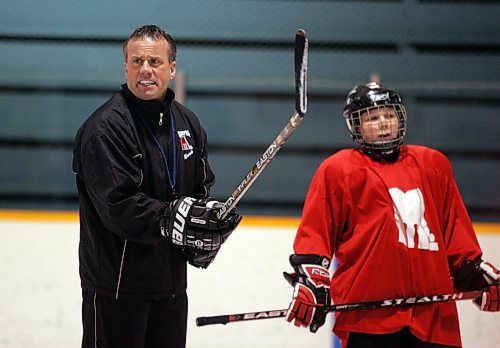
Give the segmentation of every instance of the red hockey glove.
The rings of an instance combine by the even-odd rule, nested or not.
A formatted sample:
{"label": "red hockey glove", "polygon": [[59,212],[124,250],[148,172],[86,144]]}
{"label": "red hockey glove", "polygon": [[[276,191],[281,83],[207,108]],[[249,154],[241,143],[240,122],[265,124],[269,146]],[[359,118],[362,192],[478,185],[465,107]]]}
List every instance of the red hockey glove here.
{"label": "red hockey glove", "polygon": [[499,300],[500,296],[500,271],[491,264],[483,261],[479,264],[479,268],[484,272],[484,277],[489,284],[490,284],[489,288],[484,291],[482,296],[474,301],[474,302],[478,307],[481,311],[486,311],[493,312],[500,311],[500,304]]}
{"label": "red hockey glove", "polygon": [[309,327],[310,331],[314,333],[325,323],[327,312],[324,307],[331,305],[330,286],[330,275],[328,269],[330,262],[328,258],[317,255],[302,255],[294,254],[290,256],[290,263],[294,267],[295,273],[291,274],[284,272],[285,279],[294,287],[293,298],[288,309],[286,320],[289,322],[293,322],[295,326]]}
{"label": "red hockey glove", "polygon": [[482,311],[500,311],[500,305],[499,301],[500,295],[500,271],[490,263],[484,261],[478,258],[478,259],[466,261],[455,273],[455,285],[460,289],[464,291],[477,290],[485,290],[480,298],[474,300],[474,304]]}
{"label": "red hockey glove", "polygon": [[491,285],[488,291],[484,291],[481,297],[473,301],[476,305],[481,311],[485,311],[492,312],[500,311],[500,304],[499,300],[500,296],[500,285]]}

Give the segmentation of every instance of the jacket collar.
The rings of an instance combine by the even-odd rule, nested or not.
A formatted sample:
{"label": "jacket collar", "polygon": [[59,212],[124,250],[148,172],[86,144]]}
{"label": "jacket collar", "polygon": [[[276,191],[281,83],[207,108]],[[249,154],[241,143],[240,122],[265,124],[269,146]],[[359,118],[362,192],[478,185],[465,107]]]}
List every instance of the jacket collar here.
{"label": "jacket collar", "polygon": [[126,101],[131,102],[134,108],[143,115],[147,117],[153,116],[154,117],[158,117],[159,113],[167,111],[175,97],[175,93],[169,87],[167,90],[166,96],[163,101],[153,100],[143,100],[135,96],[128,88],[126,84],[121,85],[123,93],[125,97]]}

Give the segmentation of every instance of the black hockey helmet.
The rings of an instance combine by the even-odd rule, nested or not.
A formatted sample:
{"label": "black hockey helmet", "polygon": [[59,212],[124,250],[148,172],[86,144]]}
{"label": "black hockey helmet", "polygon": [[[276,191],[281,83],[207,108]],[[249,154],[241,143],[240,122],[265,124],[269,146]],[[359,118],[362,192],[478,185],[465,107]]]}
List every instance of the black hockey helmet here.
{"label": "black hockey helmet", "polygon": [[[398,93],[375,82],[371,82],[367,84],[356,86],[349,92],[343,112],[343,116],[345,119],[352,138],[362,149],[369,153],[380,155],[389,155],[399,148],[400,144],[402,144],[406,133],[407,121],[407,113],[401,98]],[[390,108],[394,109],[397,114],[399,123],[398,126],[398,133],[395,138],[372,142],[367,142],[360,133],[361,115],[376,109]]]}

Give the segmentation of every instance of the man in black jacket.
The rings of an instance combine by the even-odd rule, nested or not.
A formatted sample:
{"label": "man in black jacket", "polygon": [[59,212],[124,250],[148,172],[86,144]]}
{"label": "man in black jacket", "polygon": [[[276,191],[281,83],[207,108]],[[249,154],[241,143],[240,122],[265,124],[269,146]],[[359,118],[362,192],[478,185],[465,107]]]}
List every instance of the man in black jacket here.
{"label": "man in black jacket", "polygon": [[82,314],[83,320],[83,334],[82,347],[138,348],[147,347],[185,347],[187,318],[186,272],[187,263],[204,269],[213,261],[220,247],[242,219],[234,210],[224,219],[218,220],[214,213],[221,203],[209,200],[210,189],[216,180],[207,160],[207,136],[195,114],[174,99],[174,93],[168,86],[176,71],[176,46],[171,36],[159,27],[149,25],[137,28],[124,43],[125,72],[127,82],[114,96],[95,111],[78,130],[75,142],[73,164],[80,201],[80,273],[83,296]]}

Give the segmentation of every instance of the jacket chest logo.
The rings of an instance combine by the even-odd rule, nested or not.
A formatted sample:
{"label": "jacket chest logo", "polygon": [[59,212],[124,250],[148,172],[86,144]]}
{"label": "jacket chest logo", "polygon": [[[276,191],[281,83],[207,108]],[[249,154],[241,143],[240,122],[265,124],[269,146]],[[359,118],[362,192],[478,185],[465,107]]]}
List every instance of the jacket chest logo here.
{"label": "jacket chest logo", "polygon": [[188,139],[192,137],[191,136],[189,130],[183,130],[181,131],[177,131],[180,141],[180,146],[183,153],[184,160],[188,159],[193,153],[193,146],[190,144]]}

